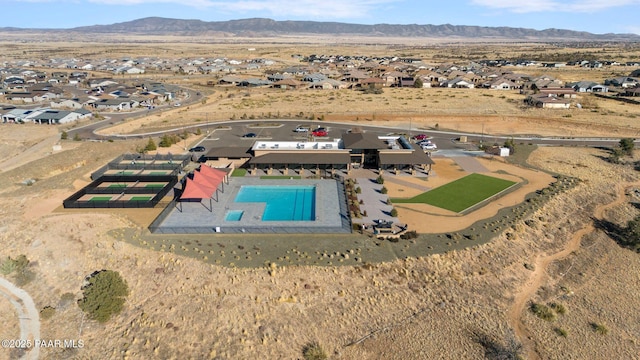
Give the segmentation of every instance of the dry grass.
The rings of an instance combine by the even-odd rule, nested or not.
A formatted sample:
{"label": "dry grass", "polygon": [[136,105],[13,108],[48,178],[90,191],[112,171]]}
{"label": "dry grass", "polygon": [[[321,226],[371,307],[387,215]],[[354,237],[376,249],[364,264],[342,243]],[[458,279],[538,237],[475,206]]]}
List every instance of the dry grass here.
{"label": "dry grass", "polygon": [[[532,215],[535,227],[519,223],[487,244],[428,257],[352,267],[323,268],[274,265],[256,269],[238,269],[209,265],[197,260],[131,246],[125,240],[135,240],[140,227],[121,214],[55,210],[91,172],[124,151],[132,151],[138,144],[83,143],[63,148],[61,153],[49,154],[44,142],[52,136],[50,127],[6,127],[1,142],[38,155],[41,160],[14,162],[15,168],[1,173],[0,222],[1,257],[27,254],[37,278],[25,287],[39,308],[57,305],[65,292],[79,296],[83,277],[98,269],[113,269],[123,274],[131,290],[124,312],[105,326],[84,320],[78,306],[59,307],[53,317],[42,325],[42,339],[83,339],[86,347],[77,350],[41,349],[43,358],[98,357],[157,358],[301,358],[304,345],[317,340],[331,358],[353,359],[460,358],[481,358],[487,354],[520,352],[506,316],[516,294],[532,272],[523,265],[539,255],[557,253],[574,232],[590,222],[594,207],[613,200],[613,184],[638,179],[636,170],[602,161],[603,150],[571,148],[539,148],[529,161],[540,168],[581,178],[581,184],[551,200]],[[639,300],[634,291],[640,264],[638,255],[620,248],[600,232],[585,238],[579,251],[550,265],[546,282],[531,300],[542,303],[561,301],[570,310],[551,325],[526,312],[522,315],[542,358],[634,358],[640,351],[636,334],[640,333]],[[458,93],[451,100],[457,114],[446,114],[445,95],[426,88],[422,100],[408,90],[384,92],[390,108],[408,108],[420,115],[423,103],[440,105],[439,126],[478,127],[479,120],[490,122],[492,131],[505,132],[522,116],[516,106],[497,96],[476,98]],[[559,131],[615,133],[620,116],[599,116],[578,121],[576,115],[563,122],[554,116],[535,118],[531,130],[544,126]],[[205,105],[178,114],[198,117],[218,111],[237,112],[241,97],[216,99],[219,89]],[[293,112],[303,107],[269,93],[250,95],[243,111],[267,112],[264,103],[271,100]],[[378,103],[358,93],[339,94],[342,105],[353,102],[355,109]],[[330,93],[301,92],[299,101],[322,109]],[[503,113],[478,117],[468,108],[481,98]],[[626,202],[607,214],[623,223],[638,211]],[[590,323],[604,324],[610,331],[605,337],[593,331]],[[17,324],[4,309],[0,314],[3,324]],[[22,179],[30,177],[39,179],[33,186],[18,185]],[[435,116],[425,112],[423,126],[432,126]],[[405,117],[375,121],[389,123],[407,121]],[[558,336],[555,327],[568,330],[567,339]],[[345,346],[372,333],[376,334],[357,345]],[[607,125],[594,127],[598,118]],[[517,129],[528,131],[523,121]]]}

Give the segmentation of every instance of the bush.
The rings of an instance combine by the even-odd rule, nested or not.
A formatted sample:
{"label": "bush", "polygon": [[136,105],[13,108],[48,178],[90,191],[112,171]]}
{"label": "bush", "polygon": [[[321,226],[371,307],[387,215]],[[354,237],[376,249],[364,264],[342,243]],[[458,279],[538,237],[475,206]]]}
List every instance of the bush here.
{"label": "bush", "polygon": [[384,184],[384,179],[382,175],[380,175],[376,178],[376,182],[379,184]]}
{"label": "bush", "polygon": [[327,355],[320,345],[316,342],[311,342],[304,345],[302,350],[303,358],[306,360],[323,360],[327,359]]}
{"label": "bush", "polygon": [[50,306],[45,306],[42,310],[41,308],[40,315],[41,319],[46,320],[50,319],[55,313],[56,309]]}
{"label": "bush", "polygon": [[555,328],[554,330],[558,335],[566,338],[568,335],[568,331],[564,329],[560,328]]}
{"label": "bush", "polygon": [[562,315],[566,314],[566,310],[565,306],[559,303],[550,303],[549,306],[552,309],[558,314]]}
{"label": "bush", "polygon": [[553,311],[547,306],[543,304],[533,303],[530,308],[533,314],[542,319],[547,321],[551,321],[555,320],[555,315]]}
{"label": "bush", "polygon": [[61,136],[61,140],[67,140],[68,138],[68,133],[66,131],[62,131]]}
{"label": "bush", "polygon": [[155,151],[157,148],[156,144],[152,138],[149,138],[148,142],[144,149],[146,151]]}
{"label": "bush", "polygon": [[119,313],[123,309],[124,303],[129,292],[126,281],[122,278],[118,272],[107,270],[94,273],[90,276],[86,285],[82,287],[83,293],[83,298],[78,301],[79,308],[88,313],[89,317],[102,323],[106,322],[114,315]]}
{"label": "bush", "polygon": [[608,329],[605,325],[596,323],[591,323],[592,330],[601,335],[605,335],[608,334]]}
{"label": "bush", "polygon": [[414,239],[418,237],[418,236],[417,232],[414,230],[410,230],[412,231],[407,231],[407,232],[401,235],[400,236],[401,239],[407,239],[405,240]]}
{"label": "bush", "polygon": [[388,192],[387,188],[383,186],[380,191],[381,194],[387,194]]}
{"label": "bush", "polygon": [[397,217],[398,213],[396,209],[395,208],[392,208],[391,212],[390,210],[390,216],[395,217]]}
{"label": "bush", "polygon": [[7,257],[0,265],[0,273],[4,275],[14,274],[15,278],[16,285],[23,286],[27,284],[32,281],[35,277],[35,273],[28,269],[29,261],[25,255],[21,253],[17,258],[13,259],[11,257]]}

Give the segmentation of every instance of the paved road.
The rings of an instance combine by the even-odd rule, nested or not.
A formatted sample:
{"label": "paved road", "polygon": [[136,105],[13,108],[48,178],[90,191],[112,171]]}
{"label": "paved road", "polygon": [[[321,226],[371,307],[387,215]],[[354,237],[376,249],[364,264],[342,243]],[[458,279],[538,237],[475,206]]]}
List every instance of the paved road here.
{"label": "paved road", "polygon": [[[38,359],[39,355],[39,348],[34,346],[35,339],[40,339],[40,326],[39,313],[32,299],[29,294],[4,278],[0,278],[0,293],[12,303],[16,310],[19,318],[20,328],[20,340],[30,340],[32,345],[22,358],[25,359]],[[1,351],[10,353],[11,349],[3,348]]]}

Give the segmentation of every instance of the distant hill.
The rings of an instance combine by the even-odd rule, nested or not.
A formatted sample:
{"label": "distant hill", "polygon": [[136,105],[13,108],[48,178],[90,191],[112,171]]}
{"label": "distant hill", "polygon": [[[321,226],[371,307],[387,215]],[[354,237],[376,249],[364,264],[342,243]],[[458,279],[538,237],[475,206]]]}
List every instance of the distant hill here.
{"label": "distant hill", "polygon": [[[602,41],[640,41],[640,35],[630,34],[601,34],[559,29],[549,29],[541,30],[507,27],[487,27],[443,24],[445,25],[418,25],[378,24],[370,25],[330,22],[300,21],[279,21],[263,18],[257,18],[212,22],[154,17],[149,17],[136,20],[108,25],[98,25],[72,28],[58,31],[92,34],[122,33],[147,35],[178,35],[191,36],[217,33],[238,36],[248,36],[311,35],[335,35],[393,37],[465,38],[478,39],[543,40]],[[30,29],[0,28],[0,31],[18,31]]]}

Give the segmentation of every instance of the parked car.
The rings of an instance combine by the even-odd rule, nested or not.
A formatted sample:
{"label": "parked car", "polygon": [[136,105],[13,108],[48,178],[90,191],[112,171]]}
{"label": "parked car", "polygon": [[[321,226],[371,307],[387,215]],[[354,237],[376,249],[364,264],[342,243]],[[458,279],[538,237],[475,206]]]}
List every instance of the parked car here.
{"label": "parked car", "polygon": [[176,103],[175,102],[174,107],[180,107],[181,105],[181,103]]}
{"label": "parked car", "polygon": [[254,133],[247,133],[241,136],[244,138],[255,138],[257,135]]}
{"label": "parked car", "polygon": [[428,138],[428,135],[424,134],[418,134],[412,137],[414,138],[412,139],[417,140],[424,140]]}
{"label": "parked car", "polygon": [[424,150],[437,150],[437,147],[435,143],[428,143],[421,145],[421,147]]}
{"label": "parked car", "polygon": [[195,146],[197,147],[190,148],[189,151],[192,152],[204,152],[206,150],[204,146]]}
{"label": "parked car", "polygon": [[309,128],[301,126],[297,126],[299,127],[296,127],[294,131],[297,132],[308,132],[309,130]]}
{"label": "parked car", "polygon": [[324,130],[314,130],[312,133],[313,136],[316,137],[325,137],[329,134]]}

